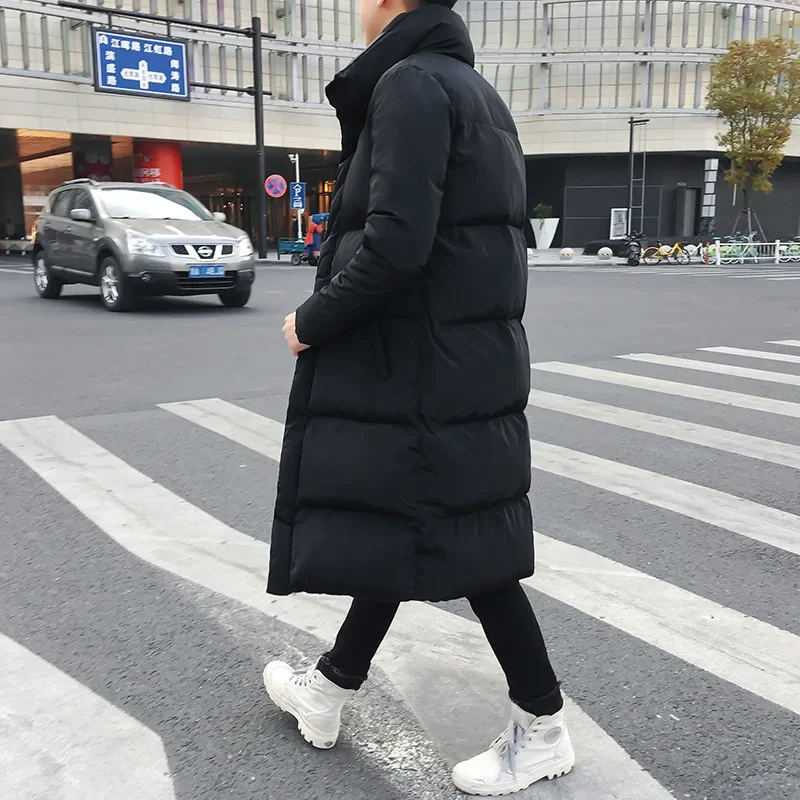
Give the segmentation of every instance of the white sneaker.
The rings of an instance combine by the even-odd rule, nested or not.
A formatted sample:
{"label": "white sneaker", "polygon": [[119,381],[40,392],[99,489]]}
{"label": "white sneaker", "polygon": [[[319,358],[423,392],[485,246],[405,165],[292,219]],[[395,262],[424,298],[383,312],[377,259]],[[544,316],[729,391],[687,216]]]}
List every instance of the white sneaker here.
{"label": "white sneaker", "polygon": [[328,680],[315,666],[305,671],[295,671],[286,663],[275,661],[266,666],[263,674],[264,684],[271,699],[276,706],[296,718],[300,732],[306,740],[316,748],[331,749],[336,743],[339,733],[343,705],[355,692],[340,687]]}
{"label": "white sneaker", "polygon": [[563,708],[554,715],[535,717],[512,704],[511,720],[508,729],[493,742],[490,749],[471,759],[457,764],[452,773],[453,782],[459,789],[468,794],[484,796],[506,795],[523,790],[543,778],[551,779],[568,773],[574,767],[575,757],[569,734],[565,724]]}

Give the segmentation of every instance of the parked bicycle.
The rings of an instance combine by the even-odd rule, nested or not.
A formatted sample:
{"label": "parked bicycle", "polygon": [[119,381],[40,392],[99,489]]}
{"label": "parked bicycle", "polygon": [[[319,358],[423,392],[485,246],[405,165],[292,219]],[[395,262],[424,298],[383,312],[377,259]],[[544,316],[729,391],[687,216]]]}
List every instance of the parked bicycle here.
{"label": "parked bicycle", "polygon": [[748,236],[738,231],[732,235],[719,238],[720,263],[743,263],[747,260],[758,262],[766,246],[757,241],[759,235],[757,231],[752,231]]}
{"label": "parked bicycle", "polygon": [[796,262],[800,262],[800,236],[794,236],[784,245],[781,246],[781,255],[780,257],[782,261]]}
{"label": "parked bicycle", "polygon": [[683,243],[676,242],[671,246],[662,244],[660,241],[658,245],[649,247],[643,252],[643,259],[647,265],[653,265],[665,262],[674,263],[682,265],[690,264],[691,258],[690,254]]}

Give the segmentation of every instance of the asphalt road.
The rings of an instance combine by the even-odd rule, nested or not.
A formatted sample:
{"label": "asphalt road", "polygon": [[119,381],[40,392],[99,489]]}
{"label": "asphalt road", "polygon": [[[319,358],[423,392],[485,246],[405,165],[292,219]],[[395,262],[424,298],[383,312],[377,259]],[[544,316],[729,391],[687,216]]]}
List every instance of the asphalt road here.
{"label": "asphalt road", "polygon": [[[267,703],[259,677],[264,662],[278,656],[308,663],[334,635],[342,604],[305,598],[273,602],[262,592],[277,467],[274,421],[282,421],[293,362],[280,337],[281,320],[310,293],[313,270],[262,268],[249,308],[225,309],[214,299],[151,299],[134,314],[109,314],[91,288],[70,287],[57,302],[37,299],[25,261],[0,260],[0,639],[0,797],[137,800],[452,798],[448,765],[485,747],[505,724],[503,685],[464,604],[409,605],[381,653],[372,680],[345,714],[347,732],[334,752],[317,752],[303,745],[291,721]],[[683,270],[561,267],[531,269],[527,319],[535,389],[530,410],[539,565],[529,590],[568,696],[579,764],[573,774],[520,796],[565,800],[799,800],[800,790],[800,273],[788,269]]]}

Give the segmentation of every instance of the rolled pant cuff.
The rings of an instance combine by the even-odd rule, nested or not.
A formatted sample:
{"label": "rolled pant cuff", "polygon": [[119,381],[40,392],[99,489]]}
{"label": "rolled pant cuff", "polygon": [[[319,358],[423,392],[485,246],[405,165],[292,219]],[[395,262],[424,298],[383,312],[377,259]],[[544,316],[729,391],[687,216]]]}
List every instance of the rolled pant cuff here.
{"label": "rolled pant cuff", "polygon": [[329,659],[328,654],[324,654],[320,658],[317,664],[317,668],[322,674],[326,678],[341,688],[351,690],[358,690],[367,679],[366,675],[360,677],[356,676],[349,676],[340,671]]}
{"label": "rolled pant cuff", "polygon": [[563,708],[564,703],[559,684],[558,683],[552,691],[543,696],[523,701],[514,697],[513,695],[509,695],[512,702],[525,711],[536,716],[549,716],[555,714]]}

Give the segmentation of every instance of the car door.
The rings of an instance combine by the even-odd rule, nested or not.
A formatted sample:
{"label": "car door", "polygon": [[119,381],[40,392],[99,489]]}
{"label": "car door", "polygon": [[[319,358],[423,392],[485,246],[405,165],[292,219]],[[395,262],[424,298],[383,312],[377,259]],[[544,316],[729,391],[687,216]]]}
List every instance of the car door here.
{"label": "car door", "polygon": [[68,189],[53,193],[48,203],[48,207],[37,225],[37,237],[43,245],[50,266],[57,272],[61,272],[65,266],[65,256],[63,250],[64,243],[63,238],[65,229],[68,223],[69,206],[74,190]]}
{"label": "car door", "polygon": [[[95,269],[94,254],[94,244],[97,220],[97,213],[90,194],[85,188],[73,189],[73,194],[69,202],[69,207],[66,213],[67,218],[62,237],[63,244],[62,251],[64,262],[64,267],[77,277],[85,277],[94,274]],[[71,212],[77,209],[89,210],[91,217],[91,221],[79,221],[71,218]]]}

